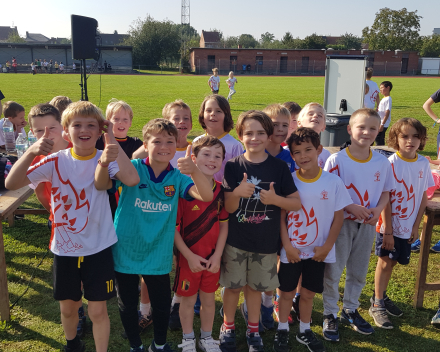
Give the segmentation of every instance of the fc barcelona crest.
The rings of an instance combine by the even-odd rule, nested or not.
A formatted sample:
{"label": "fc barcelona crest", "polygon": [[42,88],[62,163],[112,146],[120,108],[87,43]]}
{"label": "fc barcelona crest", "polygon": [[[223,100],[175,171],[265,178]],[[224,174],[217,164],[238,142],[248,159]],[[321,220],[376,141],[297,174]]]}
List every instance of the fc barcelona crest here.
{"label": "fc barcelona crest", "polygon": [[173,197],[175,193],[175,190],[174,185],[169,185],[171,186],[166,186],[164,187],[164,191],[165,195],[169,197]]}

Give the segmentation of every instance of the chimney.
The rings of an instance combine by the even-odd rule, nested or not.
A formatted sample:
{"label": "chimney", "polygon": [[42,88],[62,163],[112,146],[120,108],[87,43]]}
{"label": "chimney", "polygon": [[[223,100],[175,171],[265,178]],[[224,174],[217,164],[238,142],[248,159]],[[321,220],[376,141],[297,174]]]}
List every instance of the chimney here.
{"label": "chimney", "polygon": [[238,44],[238,49],[241,49],[242,47],[242,45],[240,44]]}
{"label": "chimney", "polygon": [[29,36],[29,34],[27,30],[26,32],[26,38],[30,37]]}

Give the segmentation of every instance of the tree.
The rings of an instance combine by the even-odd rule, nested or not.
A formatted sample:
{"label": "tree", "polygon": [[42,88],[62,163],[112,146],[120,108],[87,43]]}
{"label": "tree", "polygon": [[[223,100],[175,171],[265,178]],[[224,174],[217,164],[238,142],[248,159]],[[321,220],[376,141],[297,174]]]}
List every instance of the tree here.
{"label": "tree", "polygon": [[275,38],[274,34],[267,32],[262,34],[261,33],[260,42],[263,45],[271,43]]}
{"label": "tree", "polygon": [[321,36],[319,36],[315,33],[312,34],[312,35],[305,37],[303,41],[302,42],[302,49],[325,49],[326,47],[326,43],[325,39]]}
{"label": "tree", "polygon": [[291,33],[287,31],[281,40],[281,41],[286,48],[290,48],[294,47],[294,39]]}
{"label": "tree", "polygon": [[241,34],[239,38],[238,39],[238,44],[242,46],[244,48],[253,48],[257,47],[259,43],[258,42],[252,35],[248,34]]}
{"label": "tree", "polygon": [[179,50],[181,46],[179,27],[169,20],[161,21],[156,21],[149,14],[144,20],[138,19],[130,26],[129,33],[130,36],[124,41],[124,44],[133,46],[133,63],[139,65],[153,65],[157,66],[168,58],[180,58]]}
{"label": "tree", "polygon": [[439,34],[435,34],[431,36],[427,36],[423,38],[423,42],[420,51],[420,55],[423,57],[440,57],[440,36]]}
{"label": "tree", "polygon": [[351,49],[360,50],[362,45],[362,39],[359,37],[350,33],[346,33],[340,37],[337,41],[337,44],[343,46],[343,49]]}
{"label": "tree", "polygon": [[364,42],[369,44],[369,50],[394,50],[398,49],[406,51],[415,51],[419,49],[421,44],[421,39],[419,35],[420,27],[420,22],[421,16],[417,15],[417,10],[409,12],[405,7],[400,10],[393,10],[389,8],[382,8],[376,15],[373,25],[370,27],[365,27],[362,32],[364,38]]}
{"label": "tree", "polygon": [[14,31],[15,32],[11,32],[8,37],[7,40],[8,43],[26,43],[26,40],[23,38],[19,36],[18,32]]}
{"label": "tree", "polygon": [[229,36],[222,40],[222,46],[225,48],[237,48],[238,46],[238,42],[239,38],[235,36]]}

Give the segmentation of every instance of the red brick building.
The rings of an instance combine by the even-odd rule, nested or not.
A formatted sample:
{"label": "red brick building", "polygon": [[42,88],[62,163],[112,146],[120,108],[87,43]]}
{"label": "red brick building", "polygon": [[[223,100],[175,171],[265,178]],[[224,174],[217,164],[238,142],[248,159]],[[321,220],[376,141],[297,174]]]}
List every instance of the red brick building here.
{"label": "red brick building", "polygon": [[325,75],[325,61],[327,55],[366,55],[369,59],[368,65],[374,68],[374,75],[413,75],[417,73],[419,56],[417,52],[391,51],[347,50],[319,50],[285,49],[281,50],[261,49],[246,49],[192,48],[190,54],[190,63],[192,71],[198,74],[206,74],[211,72],[212,68],[217,67],[222,75],[226,75],[230,70],[240,74],[308,75]]}

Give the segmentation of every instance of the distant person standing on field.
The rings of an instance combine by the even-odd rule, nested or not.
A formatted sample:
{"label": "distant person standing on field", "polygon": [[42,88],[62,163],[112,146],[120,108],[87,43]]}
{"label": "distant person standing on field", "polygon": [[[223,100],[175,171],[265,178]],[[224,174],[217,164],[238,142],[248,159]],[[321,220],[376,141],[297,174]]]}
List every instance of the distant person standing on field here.
{"label": "distant person standing on field", "polygon": [[54,64],[56,72],[58,74],[59,65],[57,61],[55,61],[55,66]]}
{"label": "distant person standing on field", "polygon": [[64,73],[64,64],[61,62],[60,61],[59,67],[60,73]]}
{"label": "distant person standing on field", "polygon": [[[435,103],[439,103],[440,101],[440,89],[431,95],[431,97],[423,104],[423,108],[428,115],[430,117],[435,121],[434,125],[440,123],[440,119],[433,111],[431,106]],[[437,137],[437,153],[438,153],[440,145],[440,128]]]}
{"label": "distant person standing on field", "polygon": [[220,78],[218,75],[218,68],[214,68],[212,69],[213,75],[209,78],[208,82],[208,86],[209,85],[213,94],[218,94],[220,85]]}
{"label": "distant person standing on field", "polygon": [[54,61],[50,60],[48,66],[49,66],[49,70],[50,74],[52,74],[53,68],[53,62]]}
{"label": "distant person standing on field", "polygon": [[365,108],[369,108],[374,109],[377,103],[376,112],[377,110],[380,102],[379,95],[379,88],[376,82],[370,80],[373,74],[373,67],[372,69],[371,67],[367,69],[366,74],[366,83],[369,87],[368,93],[365,94],[364,103]]}
{"label": "distant person standing on field", "polygon": [[17,74],[17,62],[15,58],[16,57],[12,57],[12,66],[15,74],[16,72]]}
{"label": "distant person standing on field", "polygon": [[385,81],[380,84],[380,92],[384,97],[380,102],[378,108],[378,113],[381,119],[381,122],[379,132],[375,140],[377,146],[385,145],[385,135],[386,131],[390,124],[391,118],[392,100],[390,96],[390,92],[393,86],[390,81]]}

